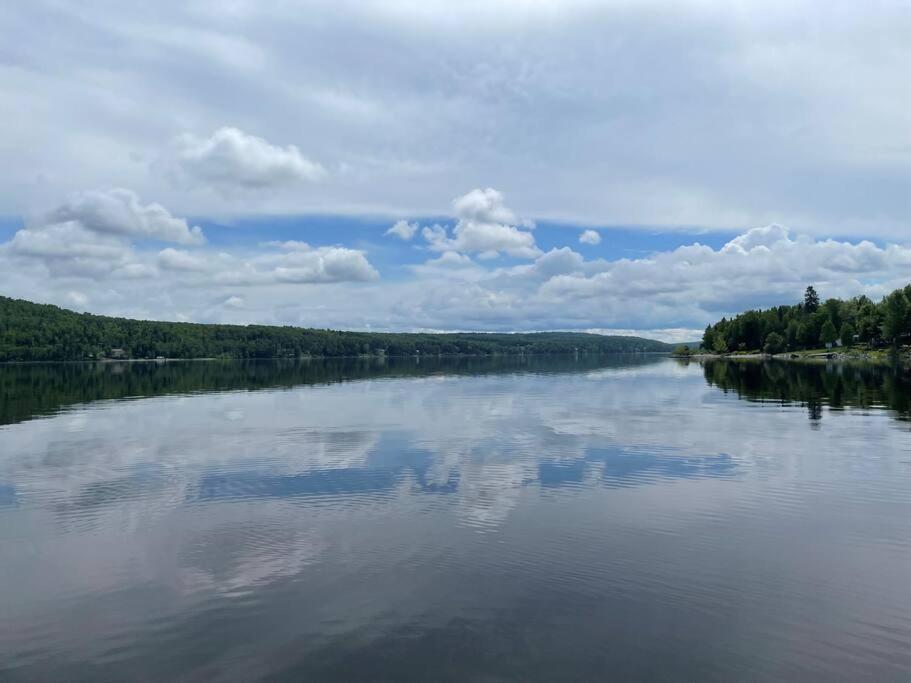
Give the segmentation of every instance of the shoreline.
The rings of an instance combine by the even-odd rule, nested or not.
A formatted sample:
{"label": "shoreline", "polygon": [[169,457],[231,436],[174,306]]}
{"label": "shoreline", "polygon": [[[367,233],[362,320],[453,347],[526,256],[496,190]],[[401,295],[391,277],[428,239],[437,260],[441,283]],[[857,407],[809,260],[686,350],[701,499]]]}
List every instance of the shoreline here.
{"label": "shoreline", "polygon": [[786,352],[775,354],[759,352],[729,353],[724,354],[714,353],[671,354],[673,358],[682,359],[705,360],[770,360],[792,362],[848,362],[853,361],[877,363],[886,362],[894,362],[911,363],[911,354],[907,348],[894,352],[890,350],[856,351],[843,351],[821,350]]}

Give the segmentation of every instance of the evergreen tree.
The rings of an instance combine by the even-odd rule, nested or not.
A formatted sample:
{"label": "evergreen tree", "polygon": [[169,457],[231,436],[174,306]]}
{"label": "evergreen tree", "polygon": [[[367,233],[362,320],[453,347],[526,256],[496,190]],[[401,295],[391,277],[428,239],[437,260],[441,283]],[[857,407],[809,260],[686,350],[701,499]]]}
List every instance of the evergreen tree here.
{"label": "evergreen tree", "polygon": [[702,348],[709,350],[714,350],[714,331],[711,325],[706,327],[703,335],[702,344]]}
{"label": "evergreen tree", "polygon": [[819,298],[813,285],[806,287],[804,299],[804,309],[809,313],[814,313],[819,307]]}

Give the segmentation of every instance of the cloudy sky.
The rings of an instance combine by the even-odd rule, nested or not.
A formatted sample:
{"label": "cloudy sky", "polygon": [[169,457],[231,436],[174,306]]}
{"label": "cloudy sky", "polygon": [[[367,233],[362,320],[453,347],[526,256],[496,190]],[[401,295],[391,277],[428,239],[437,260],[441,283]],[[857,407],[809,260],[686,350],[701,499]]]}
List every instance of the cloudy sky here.
{"label": "cloudy sky", "polygon": [[911,281],[911,8],[907,2],[650,2],[610,1],[358,2],[209,0],[143,3],[31,0],[0,5],[0,293],[100,313],[178,320],[275,323],[355,329],[514,330],[571,329],[633,332],[671,340],[692,338],[706,323],[746,307],[792,302],[812,282],[824,297],[882,293]]}

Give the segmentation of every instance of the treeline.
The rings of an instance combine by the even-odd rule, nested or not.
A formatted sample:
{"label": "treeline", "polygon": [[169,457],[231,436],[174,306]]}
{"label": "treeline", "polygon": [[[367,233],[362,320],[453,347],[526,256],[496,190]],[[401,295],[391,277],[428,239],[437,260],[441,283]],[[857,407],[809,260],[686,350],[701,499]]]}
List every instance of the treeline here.
{"label": "treeline", "polygon": [[861,344],[876,347],[902,344],[911,334],[911,285],[893,292],[877,303],[865,296],[844,300],[831,298],[821,303],[813,286],[807,287],[803,302],[796,305],[775,307],[765,310],[749,310],[729,320],[725,318],[705,330],[702,342],[703,349],[720,353],[740,351],[764,351],[768,353],[812,349],[841,344],[846,346]]}
{"label": "treeline", "polygon": [[363,333],[283,326],[202,324],[146,321],[78,313],[53,306],[0,297],[0,361],[55,361],[115,358],[235,358],[239,359],[362,356],[544,354],[557,353],[668,352],[672,347],[661,342],[642,338],[575,333],[486,334],[480,333],[427,334],[419,333]]}

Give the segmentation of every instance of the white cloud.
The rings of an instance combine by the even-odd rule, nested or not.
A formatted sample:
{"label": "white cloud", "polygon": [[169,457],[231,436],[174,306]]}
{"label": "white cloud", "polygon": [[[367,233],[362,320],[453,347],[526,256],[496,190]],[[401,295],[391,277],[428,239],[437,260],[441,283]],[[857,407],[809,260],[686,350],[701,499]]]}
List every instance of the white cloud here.
{"label": "white cloud", "polygon": [[301,242],[268,242],[265,246],[278,246],[282,251],[232,254],[223,252],[198,251],[193,253],[167,248],[158,254],[158,267],[180,276],[183,282],[190,283],[204,291],[224,287],[286,287],[289,291],[296,291],[291,285],[369,282],[378,278],[380,273],[371,265],[364,251],[342,247],[311,247]]}
{"label": "white cloud", "polygon": [[154,277],[159,273],[152,265],[141,263],[130,263],[116,269],[112,273],[112,277],[127,279],[144,279]]}
{"label": "white cloud", "polygon": [[103,277],[119,269],[127,267],[135,255],[131,247],[120,238],[109,235],[98,235],[88,230],[76,221],[66,222],[18,230],[4,248],[11,255],[44,265],[53,277]]}
{"label": "white cloud", "polygon": [[911,246],[823,240],[794,235],[782,227],[749,230],[718,249],[696,243],[636,259],[587,260],[568,247],[550,250],[529,264],[494,268],[479,262],[444,268],[439,258],[415,268],[416,281],[393,287],[371,303],[374,325],[383,320],[397,328],[510,330],[581,329],[624,332],[674,341],[691,341],[707,323],[751,307],[763,307],[799,301],[807,284],[815,284],[822,296],[848,297],[864,293],[875,299],[894,288],[905,285],[911,268]]}
{"label": "white cloud", "polygon": [[746,253],[757,247],[774,248],[776,245],[790,241],[790,235],[788,229],[776,224],[769,226],[754,228],[728,242],[724,247],[724,251],[736,251],[740,253]]}
{"label": "white cloud", "polygon": [[[72,193],[64,203],[43,215],[40,219],[17,231],[11,240],[2,247],[9,254],[44,266],[50,275],[57,278],[74,277],[100,279],[108,278],[139,279],[152,276],[157,272],[151,264],[142,262],[142,257],[134,247],[133,241],[151,240],[193,245],[205,243],[200,227],[190,227],[186,220],[174,217],[158,203],[142,204],[135,192],[125,189],[111,189]],[[163,265],[168,268],[167,256]],[[170,248],[166,252],[179,253]]]}
{"label": "white cloud", "polygon": [[262,244],[262,246],[294,251],[307,251],[311,249],[311,246],[306,242],[295,240],[289,240],[285,241],[269,241]]}
{"label": "white cloud", "polygon": [[504,197],[501,193],[491,188],[485,189],[475,189],[453,200],[453,207],[460,220],[474,221],[478,223],[493,223],[514,224],[519,222],[517,217],[513,211],[504,205]]}
{"label": "white cloud", "polygon": [[386,231],[384,235],[390,235],[395,236],[404,241],[410,241],[414,236],[418,230],[419,227],[417,223],[410,223],[404,220],[398,220],[395,224]]}
{"label": "white cloud", "polygon": [[[149,237],[191,245],[205,242],[198,226],[190,229],[185,220],[173,218],[161,205],[140,203],[135,193],[127,190],[80,192],[72,195],[66,203],[45,215],[43,221],[17,231],[0,249],[9,276],[35,267],[55,279],[82,278],[100,283],[106,280],[145,282],[158,277],[154,289],[137,290],[134,294],[149,302],[167,294],[176,282],[191,282],[200,291],[227,286],[363,282],[377,279],[380,275],[369,262],[364,251],[339,246],[315,247],[298,240],[264,242],[260,246],[272,251],[241,249],[236,254],[197,248],[192,251],[170,247],[155,251],[134,242]],[[52,290],[54,286],[46,279],[36,280],[25,297],[41,300],[40,288]],[[74,304],[73,298],[61,293],[61,303]],[[169,304],[182,298],[177,292]]]}
{"label": "white cloud", "polygon": [[222,305],[227,308],[234,309],[243,309],[245,302],[243,298],[239,296],[234,295],[229,297],[224,301]]}
{"label": "white cloud", "polygon": [[501,252],[518,258],[534,258],[541,254],[535,243],[534,235],[530,232],[520,229],[516,224],[533,229],[533,222],[519,220],[512,210],[505,206],[503,194],[491,188],[473,190],[453,201],[453,206],[458,220],[450,238],[444,227],[437,225],[423,228],[422,233],[430,248],[437,251],[452,251],[478,254],[481,259],[496,258]]}
{"label": "white cloud", "polygon": [[274,277],[278,282],[301,283],[318,283],[351,281],[356,282],[370,281],[378,278],[380,274],[371,266],[363,251],[338,247],[322,247],[314,250],[292,252],[282,257],[273,270]]}
{"label": "white cloud", "polygon": [[67,259],[88,258],[114,262],[126,256],[128,250],[122,241],[109,237],[100,237],[93,234],[77,222],[65,222],[17,231],[9,244],[11,251],[26,256],[54,259]]}
{"label": "white cloud", "polygon": [[442,253],[439,257],[427,261],[423,266],[454,268],[461,268],[473,266],[475,264],[470,257],[466,255],[451,251],[447,251]]}
{"label": "white cloud", "polygon": [[557,249],[553,249],[536,259],[532,271],[538,278],[547,279],[556,275],[582,271],[584,266],[584,260],[582,256],[568,247],[564,247]]}
{"label": "white cloud", "polygon": [[201,256],[184,251],[171,248],[167,248],[158,253],[158,264],[161,269],[173,271],[196,272],[203,272],[209,270],[210,266],[206,258]]}
{"label": "white cloud", "polygon": [[266,245],[280,247],[283,251],[234,255],[227,253],[213,253],[206,251],[189,252],[168,248],[158,253],[157,264],[164,271],[169,271],[181,276],[183,280],[203,289],[219,287],[272,286],[353,282],[368,282],[378,278],[379,274],[369,262],[364,251],[342,247],[311,247],[301,242],[271,242]]}
{"label": "white cloud", "polygon": [[650,315],[656,316],[656,309],[702,310],[699,322],[708,322],[722,312],[729,314],[749,306],[792,302],[807,284],[813,283],[827,296],[849,296],[865,292],[875,297],[884,290],[904,284],[911,262],[911,247],[896,245],[881,247],[867,241],[852,243],[792,236],[788,230],[778,225],[749,230],[716,250],[697,243],[642,259],[601,262],[593,273],[556,275],[541,286],[541,295],[559,300],[601,300],[613,307],[638,300],[650,302]]}
{"label": "white cloud", "polygon": [[304,157],[295,145],[280,147],[233,127],[221,127],[208,138],[199,138],[189,134],[183,135],[178,139],[174,162],[180,175],[193,182],[212,186],[226,192],[241,190],[262,190],[324,179],[327,173],[323,166]]}
{"label": "white cloud", "polygon": [[579,242],[583,244],[591,245],[595,245],[600,244],[601,240],[600,233],[594,230],[588,229],[582,232],[579,237]]}
{"label": "white cloud", "polygon": [[46,218],[46,224],[76,222],[87,230],[104,235],[113,235],[136,239],[152,239],[183,244],[200,244],[206,241],[199,226],[189,227],[185,219],[175,218],[161,204],[153,203],[142,205],[136,192],[126,189],[116,188],[108,190],[96,190],[72,193],[66,202],[50,212]]}

